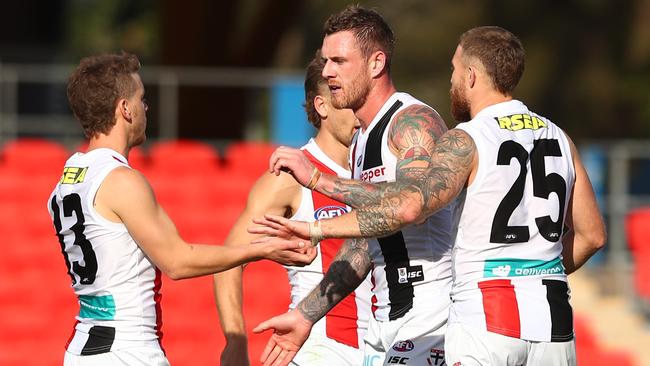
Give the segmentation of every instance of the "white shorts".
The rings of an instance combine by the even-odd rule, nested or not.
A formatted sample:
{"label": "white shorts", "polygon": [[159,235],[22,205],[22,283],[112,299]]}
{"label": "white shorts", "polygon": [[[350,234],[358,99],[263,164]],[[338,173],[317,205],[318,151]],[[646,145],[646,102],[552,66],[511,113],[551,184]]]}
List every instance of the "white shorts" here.
{"label": "white shorts", "polygon": [[290,364],[296,366],[361,366],[363,362],[363,351],[320,335],[311,335],[303,345]]}
{"label": "white shorts", "polygon": [[433,314],[429,311],[425,312],[417,312],[412,310],[400,319],[387,322],[379,322],[371,317],[368,332],[365,337],[364,366],[397,365],[440,366],[444,365],[444,340],[448,313],[443,311]]}
{"label": "white shorts", "polygon": [[131,347],[94,355],[75,355],[67,351],[65,353],[63,366],[113,366],[117,365],[130,366],[168,366],[170,365],[164,353],[160,348],[146,347]]}
{"label": "white shorts", "polygon": [[447,365],[459,365],[466,366],[489,365],[515,366],[534,365],[575,366],[576,362],[575,340],[564,342],[538,342],[524,340],[465,326],[460,323],[448,323],[445,347]]}

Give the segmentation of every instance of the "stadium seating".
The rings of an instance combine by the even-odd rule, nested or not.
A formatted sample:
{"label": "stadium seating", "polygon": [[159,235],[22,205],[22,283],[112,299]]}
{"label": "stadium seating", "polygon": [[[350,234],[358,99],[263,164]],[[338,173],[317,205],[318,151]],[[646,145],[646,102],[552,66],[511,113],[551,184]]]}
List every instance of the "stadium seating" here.
{"label": "stadium seating", "polygon": [[193,140],[169,140],[165,141],[154,142],[149,149],[149,156],[151,160],[151,169],[155,171],[167,171],[176,175],[194,174],[211,173],[219,169],[219,154],[211,145],[201,142]]}
{"label": "stadium seating", "polygon": [[230,144],[226,149],[225,154],[226,166],[229,173],[244,177],[248,177],[249,180],[253,180],[268,169],[268,159],[272,153],[276,148],[276,146],[265,142],[259,142],[243,141]]}
{"label": "stadium seating", "polygon": [[49,173],[53,170],[58,172],[70,154],[61,144],[44,139],[34,139],[19,139],[11,141],[5,144],[0,152],[1,162],[2,168],[16,173],[25,174],[30,174]]}

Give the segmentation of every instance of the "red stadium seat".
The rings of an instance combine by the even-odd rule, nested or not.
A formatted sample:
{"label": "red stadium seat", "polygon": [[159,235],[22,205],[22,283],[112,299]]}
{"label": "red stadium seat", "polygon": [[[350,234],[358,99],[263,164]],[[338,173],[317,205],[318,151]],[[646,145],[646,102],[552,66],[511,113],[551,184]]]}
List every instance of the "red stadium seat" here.
{"label": "red stadium seat", "polygon": [[627,239],[632,255],[634,263],[634,277],[636,291],[639,296],[646,301],[650,301],[650,264],[650,208],[642,208],[630,212],[626,218],[626,229]]}
{"label": "red stadium seat", "polygon": [[17,139],[9,142],[3,146],[1,151],[2,163],[2,168],[6,172],[27,176],[40,173],[58,175],[70,154],[64,146],[58,143],[44,139],[28,138],[30,139]]}
{"label": "red stadium seat", "polygon": [[189,174],[200,175],[207,171],[212,172],[218,170],[219,166],[219,155],[213,146],[199,141],[191,140],[171,140],[169,141],[162,141],[154,143],[149,150],[149,155],[151,159],[151,169],[158,171],[167,171],[176,175],[184,175]]}
{"label": "red stadium seat", "polygon": [[47,163],[54,162],[64,163],[70,154],[64,146],[56,142],[44,139],[32,138],[22,138],[8,142],[2,148],[2,159],[4,164],[13,167],[22,167],[37,168],[41,167]]}
{"label": "red stadium seat", "polygon": [[270,143],[258,141],[242,141],[231,144],[227,147],[225,153],[228,172],[236,172],[240,175],[249,177],[254,179],[267,170],[269,165],[269,157],[277,147]]}

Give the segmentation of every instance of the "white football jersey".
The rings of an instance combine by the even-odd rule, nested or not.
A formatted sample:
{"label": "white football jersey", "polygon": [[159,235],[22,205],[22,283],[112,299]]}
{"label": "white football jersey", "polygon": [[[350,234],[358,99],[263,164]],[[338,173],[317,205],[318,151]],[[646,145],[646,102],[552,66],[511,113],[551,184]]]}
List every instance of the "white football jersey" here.
{"label": "white football jersey", "polygon": [[48,202],[48,209],[53,221],[74,291],[78,299],[80,308],[74,333],[66,350],[76,355],[92,355],[132,346],[158,346],[161,335],[160,300],[161,273],[134,241],[123,224],[109,221],[100,215],[94,208],[95,195],[107,175],[116,167],[129,167],[126,158],[111,149],[101,148],[84,153],[76,153],[66,161],[60,181],[56,186]]}
{"label": "white football jersey", "polygon": [[[332,309],[322,319],[315,323],[311,331],[311,335],[320,335],[355,348],[360,348],[368,327],[368,323],[371,312],[371,283],[368,275],[360,286]],[[311,264],[303,267],[287,267],[288,274],[291,290],[291,305],[292,309],[319,284],[332,262],[344,240],[340,239],[324,239],[317,247],[318,252],[317,256]],[[316,191],[312,191],[303,187],[301,203],[298,209],[291,219],[310,222],[334,217],[349,212],[350,208],[345,204],[332,199]],[[340,166],[326,155],[318,146],[312,138],[307,144],[302,147],[305,154],[318,169],[324,173],[350,179],[350,171]]]}
{"label": "white football jersey", "polygon": [[573,337],[571,308],[569,304],[569,292],[561,257],[564,220],[575,178],[575,174],[569,142],[564,132],[549,120],[532,112],[520,101],[514,100],[484,108],[469,122],[460,124],[456,127],[468,133],[475,143],[479,158],[475,179],[466,190],[460,205],[461,212],[454,250],[454,282],[450,320],[508,336],[533,341],[567,341]]}
{"label": "white football jersey", "polygon": [[[399,319],[412,309],[418,311],[447,312],[449,304],[449,293],[451,286],[451,248],[453,241],[453,203],[426,219],[425,223],[411,225],[387,237],[376,239],[369,239],[369,250],[374,266],[372,272],[376,302],[374,302],[374,315],[377,320],[384,321]],[[394,116],[403,109],[413,105],[421,105],[426,108],[430,107],[406,93],[395,93],[387,100],[366,130],[358,132],[353,149],[353,179],[369,182],[391,182],[395,180],[397,159],[388,146],[388,132]]]}

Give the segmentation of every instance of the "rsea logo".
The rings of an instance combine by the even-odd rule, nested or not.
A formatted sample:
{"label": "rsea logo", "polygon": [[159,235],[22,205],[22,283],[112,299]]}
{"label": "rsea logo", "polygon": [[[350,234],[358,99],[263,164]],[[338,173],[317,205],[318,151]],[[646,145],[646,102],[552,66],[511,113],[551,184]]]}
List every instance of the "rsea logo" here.
{"label": "rsea logo", "polygon": [[348,212],[347,208],[340,206],[331,205],[329,206],[325,206],[320,208],[314,212],[314,216],[315,220],[327,219],[339,216],[344,214]]}
{"label": "rsea logo", "polygon": [[410,351],[414,349],[414,345],[412,341],[411,340],[408,340],[404,341],[399,341],[393,345],[392,349],[398,352],[406,352]]}
{"label": "rsea logo", "polygon": [[546,122],[536,116],[528,114],[514,114],[512,115],[499,117],[495,117],[495,119],[499,125],[499,128],[508,130],[513,131],[517,131],[523,129],[535,130],[547,127]]}
{"label": "rsea logo", "polygon": [[65,167],[60,181],[61,184],[75,184],[84,182],[85,177],[88,167]]}

